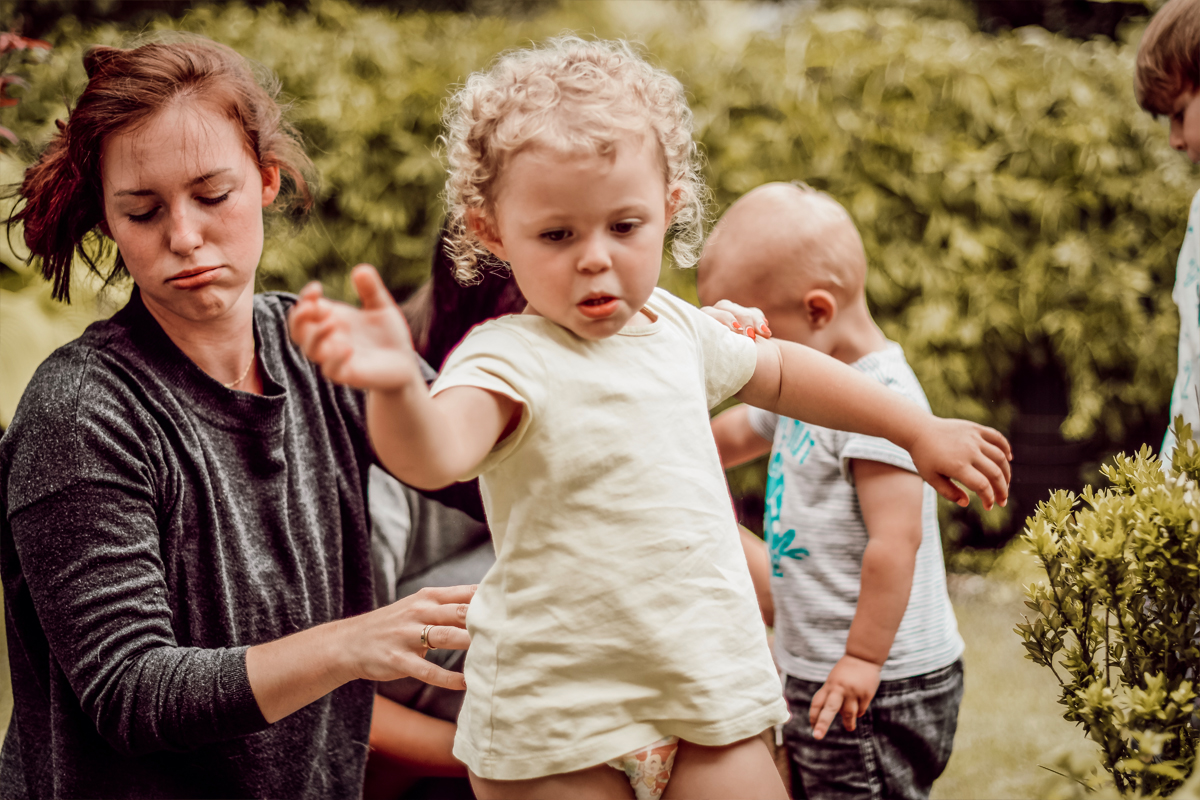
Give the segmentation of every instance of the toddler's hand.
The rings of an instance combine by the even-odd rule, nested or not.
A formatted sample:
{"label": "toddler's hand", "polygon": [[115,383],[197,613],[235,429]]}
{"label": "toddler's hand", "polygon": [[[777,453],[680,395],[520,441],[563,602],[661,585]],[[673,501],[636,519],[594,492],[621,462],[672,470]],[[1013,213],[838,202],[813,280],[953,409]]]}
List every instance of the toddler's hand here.
{"label": "toddler's hand", "polygon": [[771,338],[771,333],[766,318],[760,309],[752,307],[744,307],[723,298],[712,306],[705,306],[700,309],[735,332],[744,333],[751,338],[755,338],[760,335],[766,338]]}
{"label": "toddler's hand", "polygon": [[330,380],[357,388],[383,390],[404,388],[418,375],[410,333],[403,316],[388,292],[376,270],[368,265],[358,265],[350,275],[362,302],[362,308],[357,308],[324,298],[319,282],[310,283],[301,291],[300,298],[289,314],[289,327],[292,338],[308,358],[318,365]]}
{"label": "toddler's hand", "polygon": [[969,496],[950,479],[958,481],[979,496],[985,508],[990,509],[996,503],[1006,506],[1011,475],[1011,448],[1005,437],[994,429],[964,420],[930,417],[928,422],[917,431],[909,449],[918,473],[942,495],[961,506],[968,505]]}
{"label": "toddler's hand", "polygon": [[854,731],[857,719],[865,714],[879,686],[881,669],[880,665],[846,654],[840,659],[814,697],[809,712],[810,725],[815,739],[823,739],[834,718],[840,713],[846,731]]}

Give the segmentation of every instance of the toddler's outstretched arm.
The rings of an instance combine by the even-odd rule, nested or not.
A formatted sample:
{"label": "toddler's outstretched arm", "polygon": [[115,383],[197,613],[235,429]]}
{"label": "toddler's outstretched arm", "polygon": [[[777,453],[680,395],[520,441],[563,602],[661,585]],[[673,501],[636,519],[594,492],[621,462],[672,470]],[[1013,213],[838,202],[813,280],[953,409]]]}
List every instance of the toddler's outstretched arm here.
{"label": "toddler's outstretched arm", "polygon": [[969,502],[969,495],[951,481],[955,479],[980,496],[985,508],[1007,503],[1011,453],[1008,442],[998,431],[972,422],[939,418],[852,368],[811,348],[785,341],[757,339],[758,359],[754,375],[736,396],[744,402],[820,426],[885,438],[909,451],[921,477],[946,498],[963,506]]}
{"label": "toddler's outstretched arm", "polygon": [[290,334],[307,358],[317,363],[329,380],[367,390],[367,422],[371,440],[383,465],[401,480],[420,489],[435,489],[451,484],[480,462],[505,432],[518,422],[522,407],[509,398],[474,387],[452,387],[432,399],[420,373],[406,322],[374,268],[360,264],[351,274],[362,303],[361,309],[325,299],[317,282],[307,285],[289,316]]}

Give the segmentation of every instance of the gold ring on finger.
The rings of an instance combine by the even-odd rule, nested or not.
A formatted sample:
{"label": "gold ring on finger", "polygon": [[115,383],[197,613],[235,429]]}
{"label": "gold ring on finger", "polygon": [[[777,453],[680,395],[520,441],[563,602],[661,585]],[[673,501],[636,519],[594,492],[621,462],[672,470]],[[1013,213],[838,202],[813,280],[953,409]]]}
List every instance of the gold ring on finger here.
{"label": "gold ring on finger", "polygon": [[428,650],[434,650],[439,649],[431,644],[429,636],[430,630],[435,627],[433,624],[427,624],[423,629],[420,636],[420,643],[422,647]]}

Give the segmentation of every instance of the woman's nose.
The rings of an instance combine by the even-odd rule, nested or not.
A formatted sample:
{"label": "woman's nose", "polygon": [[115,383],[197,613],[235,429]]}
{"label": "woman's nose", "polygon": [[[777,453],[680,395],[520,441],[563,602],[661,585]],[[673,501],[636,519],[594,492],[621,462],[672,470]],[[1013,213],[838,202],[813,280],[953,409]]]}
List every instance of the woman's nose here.
{"label": "woman's nose", "polygon": [[173,209],[169,215],[169,247],[172,252],[180,256],[188,256],[201,245],[203,241],[200,231],[200,221],[183,209]]}

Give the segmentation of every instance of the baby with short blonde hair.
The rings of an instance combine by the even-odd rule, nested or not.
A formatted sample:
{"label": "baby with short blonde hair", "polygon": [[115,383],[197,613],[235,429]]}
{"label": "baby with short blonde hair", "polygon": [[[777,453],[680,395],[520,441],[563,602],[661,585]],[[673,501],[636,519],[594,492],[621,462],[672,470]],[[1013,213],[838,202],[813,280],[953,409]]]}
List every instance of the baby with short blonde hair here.
{"label": "baby with short blonde hair", "polygon": [[709,424],[709,410],[730,396],[789,415],[889,438],[911,451],[921,473],[954,500],[967,501],[950,476],[981,494],[986,505],[1006,498],[1008,445],[997,432],[969,422],[937,419],[915,405],[890,402],[880,386],[834,360],[799,346],[736,334],[699,310],[656,287],[667,233],[678,264],[692,264],[701,232],[704,194],[683,86],[625,44],[566,37],[500,56],[490,69],[471,77],[447,111],[449,225],[459,274],[500,263],[510,268],[529,305],[525,311],[477,326],[447,360],[440,378],[427,391],[413,360],[408,330],[373,268],[360,267],[352,274],[363,308],[328,302],[310,285],[292,317],[293,337],[331,379],[367,389],[368,427],[382,463],[403,481],[425,488],[478,476],[498,557],[471,603],[467,624],[473,640],[465,671],[468,688],[454,747],[482,798],[787,796],[759,732],[787,718]]}

